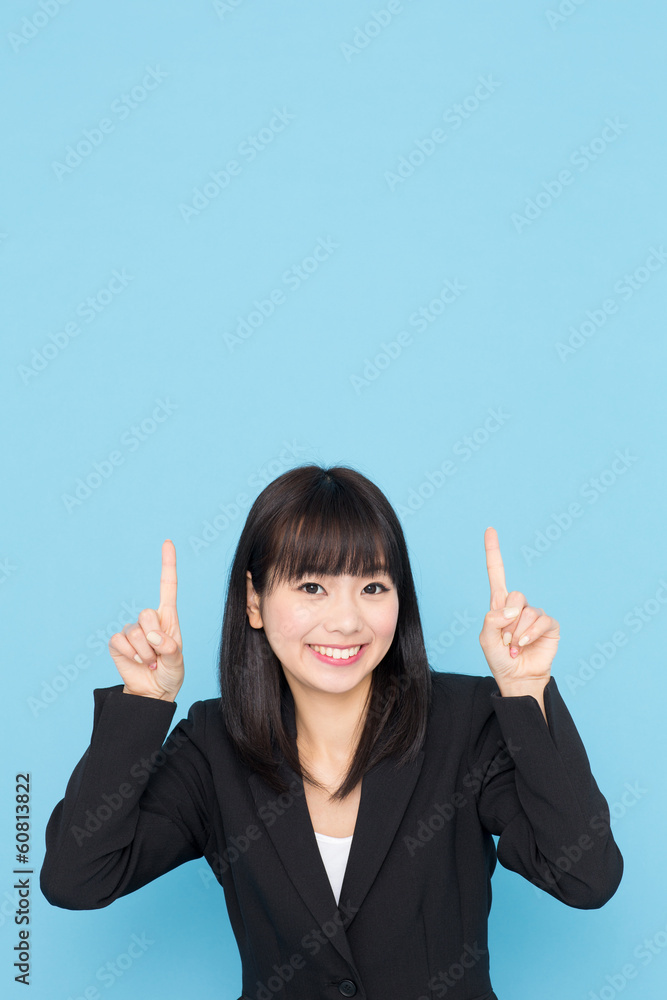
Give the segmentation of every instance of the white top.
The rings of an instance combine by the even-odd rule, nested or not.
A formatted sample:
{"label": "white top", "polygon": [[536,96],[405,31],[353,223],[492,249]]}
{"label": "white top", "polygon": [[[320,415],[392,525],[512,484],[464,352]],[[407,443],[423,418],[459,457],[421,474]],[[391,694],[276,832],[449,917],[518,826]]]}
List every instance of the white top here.
{"label": "white top", "polygon": [[327,874],[329,878],[336,902],[338,904],[344,875],[353,836],[341,837],[334,837],[314,831]]}

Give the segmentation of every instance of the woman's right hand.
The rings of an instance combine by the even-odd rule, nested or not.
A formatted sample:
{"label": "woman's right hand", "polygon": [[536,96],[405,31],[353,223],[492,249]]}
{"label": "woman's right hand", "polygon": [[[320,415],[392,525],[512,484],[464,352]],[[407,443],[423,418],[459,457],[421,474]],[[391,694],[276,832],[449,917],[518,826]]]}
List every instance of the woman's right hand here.
{"label": "woman's right hand", "polygon": [[109,651],[124,682],[124,693],[146,696],[173,702],[183,682],[184,672],[181,637],[176,606],[177,583],[175,546],[171,540],[164,540],[162,547],[162,568],[160,582],[160,603],[158,609],[146,609],[140,612],[137,622],[125,625],[121,632],[112,635],[109,641]]}

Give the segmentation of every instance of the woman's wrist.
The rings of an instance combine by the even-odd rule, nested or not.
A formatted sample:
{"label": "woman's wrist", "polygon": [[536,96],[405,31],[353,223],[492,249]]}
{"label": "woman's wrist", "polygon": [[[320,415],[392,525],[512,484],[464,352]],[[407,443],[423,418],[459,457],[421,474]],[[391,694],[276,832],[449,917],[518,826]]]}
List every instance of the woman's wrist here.
{"label": "woman's wrist", "polygon": [[176,694],[171,694],[167,692],[160,694],[156,693],[140,692],[129,690],[125,684],[122,693],[134,695],[142,697],[146,697],[173,703],[176,699]]}
{"label": "woman's wrist", "polygon": [[546,722],[547,719],[544,698],[544,690],[549,681],[550,676],[542,679],[530,680],[503,681],[496,678],[496,682],[502,697],[520,697],[528,695],[533,697],[537,701]]}
{"label": "woman's wrist", "polygon": [[550,678],[548,677],[541,679],[522,679],[513,681],[509,680],[495,679],[502,697],[514,697],[526,695],[531,695],[535,697],[542,694]]}

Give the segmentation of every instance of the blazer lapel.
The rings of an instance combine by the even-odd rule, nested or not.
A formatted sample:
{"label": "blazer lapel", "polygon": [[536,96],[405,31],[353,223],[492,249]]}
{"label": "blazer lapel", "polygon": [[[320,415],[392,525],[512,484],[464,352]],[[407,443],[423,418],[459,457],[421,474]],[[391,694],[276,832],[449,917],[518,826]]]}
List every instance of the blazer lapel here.
{"label": "blazer lapel", "polygon": [[[359,977],[347,940],[343,924],[318,846],[315,836],[303,789],[303,781],[284,761],[279,769],[292,790],[281,799],[256,773],[251,773],[248,779],[260,816],[270,814],[273,821],[264,826],[290,879],[314,918],[313,931],[320,931],[326,925],[328,938]],[[270,802],[279,804],[282,812],[276,816],[276,810],[269,807]]]}
{"label": "blazer lapel", "polygon": [[344,929],[348,928],[374,881],[394,838],[418,779],[424,758],[424,751],[420,751],[414,760],[398,768],[395,761],[386,757],[363,775],[359,808],[348,860],[340,893],[340,906]]}
{"label": "blazer lapel", "polygon": [[[358,911],[380,868],[398,829],[419,776],[425,752],[420,751],[415,760],[398,768],[392,758],[385,758],[365,773],[362,779],[359,808],[349,856],[337,906],[315,836],[306,801],[302,780],[285,761],[281,761],[280,772],[292,790],[285,799],[286,806],[281,815],[275,816],[275,809],[269,812],[275,820],[265,827],[292,882],[320,928],[327,923],[327,937],[347,962],[355,968],[345,932]],[[260,816],[269,803],[278,799],[277,793],[252,771],[248,779]],[[293,700],[289,692],[284,702],[286,726],[295,739],[296,734]],[[332,921],[337,931],[331,936]]]}

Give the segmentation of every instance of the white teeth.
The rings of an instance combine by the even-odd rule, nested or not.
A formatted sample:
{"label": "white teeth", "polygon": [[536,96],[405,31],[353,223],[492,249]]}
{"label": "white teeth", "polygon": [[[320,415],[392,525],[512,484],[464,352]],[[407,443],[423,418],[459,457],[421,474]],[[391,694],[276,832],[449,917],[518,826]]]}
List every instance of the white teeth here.
{"label": "white teeth", "polygon": [[323,655],[336,659],[347,659],[357,654],[361,647],[360,645],[342,650],[338,648],[327,647],[312,645],[311,648]]}

